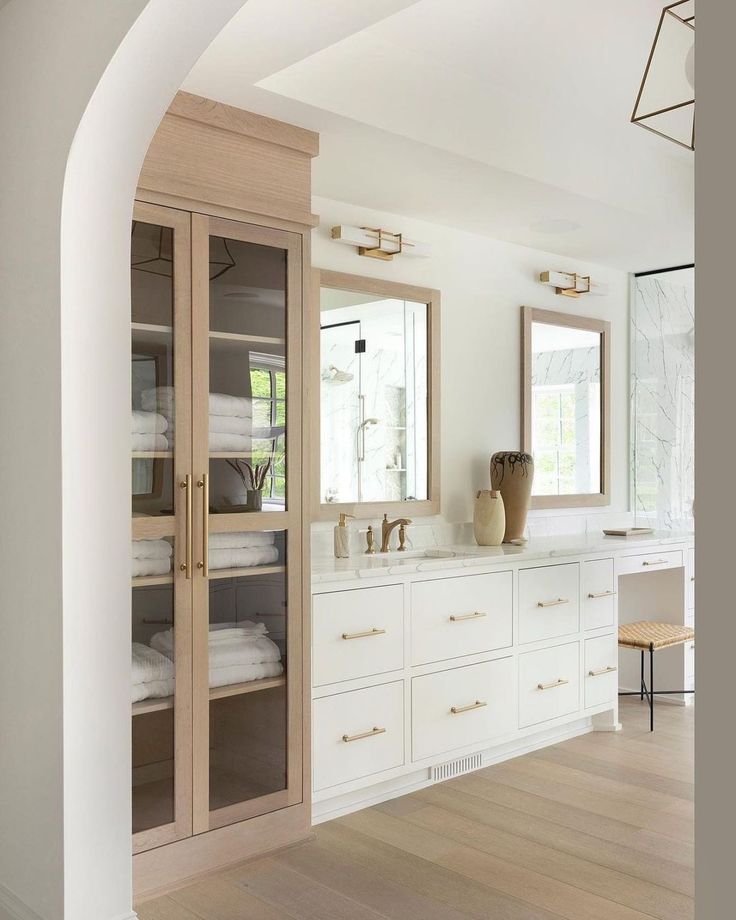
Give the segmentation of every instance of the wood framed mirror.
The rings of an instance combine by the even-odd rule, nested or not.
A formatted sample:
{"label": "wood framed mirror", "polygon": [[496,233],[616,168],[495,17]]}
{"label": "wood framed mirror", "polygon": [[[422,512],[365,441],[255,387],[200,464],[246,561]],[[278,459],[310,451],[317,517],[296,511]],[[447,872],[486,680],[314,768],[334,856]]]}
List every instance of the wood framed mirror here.
{"label": "wood framed mirror", "polygon": [[534,479],[531,508],[536,509],[599,506],[610,504],[610,322],[552,311],[522,306],[521,327],[521,417],[522,449],[534,457]]}
{"label": "wood framed mirror", "polygon": [[311,343],[312,437],[314,462],[312,478],[312,519],[334,521],[342,511],[360,518],[380,517],[383,513],[413,517],[436,514],[440,512],[440,296],[437,290],[360,276],[314,269],[311,312]]}

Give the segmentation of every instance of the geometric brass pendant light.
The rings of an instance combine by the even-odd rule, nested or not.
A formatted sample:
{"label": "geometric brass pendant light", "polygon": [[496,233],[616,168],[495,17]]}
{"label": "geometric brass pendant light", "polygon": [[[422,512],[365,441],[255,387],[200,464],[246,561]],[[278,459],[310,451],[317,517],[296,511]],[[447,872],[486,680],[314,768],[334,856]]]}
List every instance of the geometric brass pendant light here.
{"label": "geometric brass pendant light", "polygon": [[695,101],[694,78],[695,0],[679,0],[663,9],[630,121],[692,151],[695,147]]}

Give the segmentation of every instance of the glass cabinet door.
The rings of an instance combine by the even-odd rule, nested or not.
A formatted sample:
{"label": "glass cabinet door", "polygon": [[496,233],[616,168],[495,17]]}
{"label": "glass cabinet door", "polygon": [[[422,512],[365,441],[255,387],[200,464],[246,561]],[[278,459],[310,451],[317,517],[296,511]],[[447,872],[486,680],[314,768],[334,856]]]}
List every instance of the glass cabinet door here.
{"label": "glass cabinet door", "polygon": [[188,213],[136,203],[131,238],[131,370],[132,598],[131,651],[133,848],[136,852],[176,840],[191,833],[191,570],[188,547],[192,541],[187,512],[194,487],[185,474],[191,467],[191,358],[189,342],[191,238]]}
{"label": "glass cabinet door", "polygon": [[192,222],[193,286],[193,453],[196,501],[202,513],[195,515],[194,638],[194,833],[202,832],[301,801],[301,654],[299,577],[301,544],[300,456],[301,237],[296,234],[195,215]]}

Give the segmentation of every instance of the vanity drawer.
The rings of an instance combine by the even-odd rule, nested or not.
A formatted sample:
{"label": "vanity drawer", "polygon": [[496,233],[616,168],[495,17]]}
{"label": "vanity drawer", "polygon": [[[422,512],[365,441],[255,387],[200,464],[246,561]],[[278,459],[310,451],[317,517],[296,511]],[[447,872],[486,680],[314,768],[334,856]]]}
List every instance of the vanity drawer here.
{"label": "vanity drawer", "polygon": [[512,646],[513,576],[510,571],[489,574],[457,577],[413,584],[411,598],[411,659],[413,666]]}
{"label": "vanity drawer", "polygon": [[579,563],[573,563],[519,570],[519,640],[522,644],[566,635],[579,631]]}
{"label": "vanity drawer", "polygon": [[417,761],[439,754],[470,746],[516,730],[516,709],[514,695],[514,660],[509,657],[490,662],[466,666],[412,679],[412,758]]}
{"label": "vanity drawer", "polygon": [[585,704],[586,708],[614,701],[618,691],[618,651],[617,638],[614,634],[585,640],[584,671]]}
{"label": "vanity drawer", "polygon": [[318,699],[314,703],[313,746],[313,784],[316,791],[400,766],[404,763],[404,681],[395,682]]}
{"label": "vanity drawer", "polygon": [[398,670],[404,666],[403,586],[398,585],[316,594],[313,599],[313,681],[316,686]]}
{"label": "vanity drawer", "polygon": [[613,558],[587,561],[582,563],[582,597],[583,621],[585,630],[595,629],[614,625],[615,606],[614,598],[615,594],[614,569]]}
{"label": "vanity drawer", "polygon": [[580,705],[579,698],[580,653],[578,641],[556,647],[525,653],[519,656],[519,727],[523,728],[577,711]]}
{"label": "vanity drawer", "polygon": [[629,574],[654,571],[683,566],[683,555],[681,550],[664,552],[654,551],[650,553],[627,556],[619,558],[619,574]]}

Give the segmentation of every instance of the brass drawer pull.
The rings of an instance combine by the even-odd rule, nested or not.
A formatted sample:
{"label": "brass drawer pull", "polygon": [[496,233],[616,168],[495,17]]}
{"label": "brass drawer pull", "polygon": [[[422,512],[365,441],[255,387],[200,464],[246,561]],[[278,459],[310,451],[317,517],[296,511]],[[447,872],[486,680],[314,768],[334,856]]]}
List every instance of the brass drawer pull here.
{"label": "brass drawer pull", "polygon": [[558,599],[547,601],[540,601],[537,603],[537,607],[542,608],[551,607],[570,603],[570,599],[564,598],[556,598]]}
{"label": "brass drawer pull", "polygon": [[612,590],[606,590],[606,591],[594,593],[588,593],[588,599],[594,599],[611,596],[615,596],[615,592]]}
{"label": "brass drawer pull", "polygon": [[476,700],[474,703],[465,706],[457,707],[453,706],[450,710],[451,714],[458,714],[469,711],[474,710],[485,707],[488,705],[487,701]]}
{"label": "brass drawer pull", "polygon": [[653,566],[667,564],[669,560],[663,559],[659,559],[655,560],[644,560],[642,563],[643,566]]}
{"label": "brass drawer pull", "polygon": [[344,734],[342,737],[342,741],[347,743],[381,734],[386,733],[386,728],[378,727],[371,728],[373,729],[353,735]]}
{"label": "brass drawer pull", "polygon": [[452,622],[457,622],[483,618],[484,618],[488,615],[484,612],[477,611],[472,613],[461,615],[450,615],[449,620]]}
{"label": "brass drawer pull", "polygon": [[386,634],[386,630],[382,628],[372,628],[374,629],[355,633],[342,633],[342,639],[346,640],[377,636]]}
{"label": "brass drawer pull", "polygon": [[613,666],[608,666],[595,670],[590,670],[587,674],[591,677],[599,676],[617,671],[617,667]]}
{"label": "brass drawer pull", "polygon": [[555,681],[546,684],[540,683],[537,685],[537,689],[542,691],[555,688],[560,687],[564,685],[569,684],[569,680],[560,678]]}

